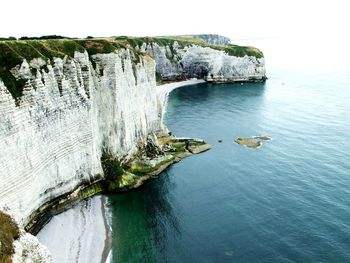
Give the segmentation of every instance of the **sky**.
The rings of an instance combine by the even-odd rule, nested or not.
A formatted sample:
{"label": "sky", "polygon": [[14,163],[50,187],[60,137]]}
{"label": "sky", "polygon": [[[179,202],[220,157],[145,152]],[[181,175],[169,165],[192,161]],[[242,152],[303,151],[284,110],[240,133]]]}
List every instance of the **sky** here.
{"label": "sky", "polygon": [[58,0],[54,1],[46,0],[2,0],[0,22],[0,37],[13,36],[17,37],[26,36],[59,35],[82,38],[87,36],[104,37],[123,35],[146,36],[213,33],[227,36],[231,38],[233,43],[244,44],[260,47],[257,40],[266,39],[276,40],[275,47],[279,47],[280,51],[266,50],[278,58],[288,48],[288,55],[297,62],[303,51],[321,62],[339,55],[350,57],[346,52],[350,43],[350,36],[348,27],[350,24],[349,5],[347,0],[247,0],[216,0],[212,1],[204,0],[182,0],[170,1],[150,0],[144,1],[132,0]]}
{"label": "sky", "polygon": [[314,36],[320,37],[325,36],[331,37],[347,34],[350,23],[348,4],[346,0],[319,1],[307,0],[286,0],[282,1],[274,0],[217,0],[213,1],[183,0],[170,1],[150,0],[145,1],[129,0],[84,0],[59,0],[55,1],[45,0],[2,0],[0,22],[0,36],[35,36],[57,34],[72,37],[129,35],[142,36],[210,33],[217,33],[228,36],[233,39],[242,39],[276,37],[291,35],[307,37]]}

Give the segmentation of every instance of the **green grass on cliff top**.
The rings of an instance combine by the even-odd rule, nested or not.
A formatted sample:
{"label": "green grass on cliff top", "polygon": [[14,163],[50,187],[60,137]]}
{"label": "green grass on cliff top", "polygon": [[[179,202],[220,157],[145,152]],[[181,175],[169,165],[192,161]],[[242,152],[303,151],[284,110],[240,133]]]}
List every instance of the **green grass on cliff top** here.
{"label": "green grass on cliff top", "polygon": [[[81,39],[54,39],[14,40],[10,39],[0,40],[0,78],[8,89],[11,94],[17,101],[22,95],[26,80],[16,80],[10,71],[14,67],[21,64],[25,58],[28,62],[35,58],[41,58],[47,61],[55,57],[62,58],[66,56],[73,57],[75,51],[82,52],[87,51],[90,56],[99,53],[111,53],[117,49],[129,47],[134,48],[137,46],[141,46],[144,42],[149,43],[156,43],[160,45],[169,45],[171,49],[176,40],[180,46],[186,46],[194,44],[205,47],[226,51],[229,55],[242,57],[246,55],[253,56],[259,58],[263,57],[263,53],[256,48],[233,45],[222,46],[216,45],[210,45],[198,36],[172,36],[150,37],[135,37],[119,36],[121,37],[107,38]],[[133,50],[137,58],[141,53],[136,49]]]}
{"label": "green grass on cliff top", "polygon": [[246,55],[250,56],[254,56],[258,58],[263,58],[263,53],[258,49],[253,47],[247,46],[240,46],[231,44],[227,45],[210,45],[206,42],[199,36],[193,35],[186,35],[182,36],[170,36],[148,37],[130,37],[126,36],[116,37],[115,40],[124,42],[122,44],[128,44],[132,46],[132,47],[141,46],[144,42],[149,43],[156,43],[160,45],[169,45],[171,48],[175,40],[181,47],[188,46],[194,44],[200,46],[213,48],[213,49],[225,51],[227,53],[232,56],[242,57]]}
{"label": "green grass on cliff top", "polygon": [[14,67],[21,64],[25,58],[29,62],[35,58],[41,58],[47,61],[55,57],[62,58],[66,56],[73,57],[75,51],[82,52],[87,51],[91,55],[99,53],[110,53],[119,48],[127,48],[121,42],[109,39],[78,40],[64,39],[57,40],[12,40],[0,41],[0,78],[15,99],[20,98],[22,95],[25,84],[25,80],[16,80],[10,71]]}

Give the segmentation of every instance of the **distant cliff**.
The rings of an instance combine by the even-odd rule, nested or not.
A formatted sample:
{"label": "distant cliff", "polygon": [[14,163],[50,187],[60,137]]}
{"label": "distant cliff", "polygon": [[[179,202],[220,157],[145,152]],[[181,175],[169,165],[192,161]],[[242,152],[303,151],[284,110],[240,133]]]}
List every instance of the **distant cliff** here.
{"label": "distant cliff", "polygon": [[229,45],[231,42],[231,40],[227,37],[215,34],[199,34],[201,35],[197,35],[181,36],[184,37],[190,38],[190,37],[194,38],[198,38],[204,40],[207,44],[212,45],[223,45],[221,46]]}
{"label": "distant cliff", "polygon": [[[150,54],[156,60],[156,65],[157,81],[163,80],[167,81],[180,80],[190,78],[199,78],[214,82],[230,82],[253,81],[260,81],[265,80],[266,76],[265,67],[265,60],[262,52],[256,48],[239,46],[230,44],[226,37],[215,35],[199,35],[197,36],[159,37],[151,38],[143,38],[119,37],[118,40],[124,41],[134,48]],[[207,44],[209,43],[221,43],[219,45]]]}
{"label": "distant cliff", "polygon": [[105,153],[121,161],[131,159],[146,143],[149,135],[161,135],[166,129],[162,123],[162,109],[156,94],[156,80],[178,80],[195,77],[218,82],[249,81],[259,81],[265,78],[264,56],[258,49],[231,45],[211,45],[206,42],[226,44],[225,39],[212,37],[183,37],[140,38],[122,37],[105,39],[0,41],[0,208],[8,208],[21,226],[25,226],[32,220],[43,205],[59,197],[72,193],[83,184],[88,185],[105,177],[100,160]]}

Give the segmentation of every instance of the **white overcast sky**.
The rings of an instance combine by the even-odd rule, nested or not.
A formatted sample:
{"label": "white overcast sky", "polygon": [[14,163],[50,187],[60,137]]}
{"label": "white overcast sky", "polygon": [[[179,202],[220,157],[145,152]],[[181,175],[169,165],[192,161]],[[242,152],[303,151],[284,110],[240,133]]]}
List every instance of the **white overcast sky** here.
{"label": "white overcast sky", "polygon": [[[263,50],[270,64],[289,55],[290,61],[299,66],[307,63],[306,57],[315,65],[333,64],[342,69],[346,66],[350,71],[348,63],[350,56],[348,51],[350,44],[350,4],[348,0],[214,0],[179,0],[173,1],[161,0],[84,0],[1,0],[0,29],[0,37],[14,36],[18,37],[22,36],[61,35],[72,37],[84,37],[88,36],[103,37],[123,35],[144,36],[188,34],[215,33],[230,37],[234,43],[256,46]],[[270,45],[264,46],[258,38],[283,39],[283,43],[275,41],[274,46]]]}
{"label": "white overcast sky", "polygon": [[228,36],[233,39],[258,38],[262,37],[301,36],[305,37],[316,36],[325,36],[329,37],[349,35],[348,27],[350,23],[349,14],[350,10],[346,0],[318,1],[302,0],[215,0],[209,1],[179,0],[173,1],[147,0],[143,1],[129,0],[55,0],[1,0],[0,36],[35,36],[57,34],[73,37],[100,36],[133,35],[137,36],[212,33],[217,33]]}

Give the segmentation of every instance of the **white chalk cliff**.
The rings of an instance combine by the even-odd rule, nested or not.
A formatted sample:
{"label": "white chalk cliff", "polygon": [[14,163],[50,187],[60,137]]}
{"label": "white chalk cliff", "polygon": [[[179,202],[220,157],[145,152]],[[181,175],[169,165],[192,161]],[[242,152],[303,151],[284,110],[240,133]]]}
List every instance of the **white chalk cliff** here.
{"label": "white chalk cliff", "polygon": [[[155,92],[155,63],[149,56],[141,57],[141,61],[136,64],[132,62],[129,50],[122,50],[115,53],[94,55],[93,59],[96,64],[96,69],[93,68],[87,53],[75,53],[74,59],[55,59],[53,65],[48,65],[48,73],[43,70],[33,77],[28,62],[24,61],[16,73],[28,77],[28,82],[18,107],[2,82],[0,83],[0,206],[7,206],[22,225],[27,224],[33,212],[46,202],[60,195],[70,192],[82,182],[90,182],[103,175],[100,160],[103,149],[120,158],[127,158],[136,153],[138,145],[151,133],[156,133],[162,131],[161,116],[161,108]],[[33,67],[36,61],[32,61]]]}
{"label": "white chalk cliff", "polygon": [[208,81],[219,82],[257,81],[266,79],[265,61],[264,57],[259,58],[247,55],[242,57],[232,56],[222,50],[218,50],[208,47],[204,47],[196,45],[191,45],[183,47],[175,41],[172,45],[160,45],[156,43],[143,44],[140,49],[151,55],[156,60],[156,70],[162,79],[167,80],[177,80],[187,78],[202,78]]}
{"label": "white chalk cliff", "polygon": [[[10,71],[16,78],[26,80],[26,85],[20,100],[16,102],[0,78],[0,209],[6,206],[22,227],[29,223],[36,211],[46,203],[55,198],[73,191],[80,185],[92,182],[104,177],[100,159],[104,150],[115,156],[124,160],[132,157],[146,141],[149,134],[159,134],[164,132],[162,121],[162,107],[156,94],[156,71],[164,79],[175,79],[196,77],[211,81],[233,81],[260,80],[265,78],[264,58],[248,57],[233,57],[222,51],[194,45],[182,48],[175,43],[172,47],[145,43],[139,48],[150,55],[142,55],[137,59],[130,49],[118,49],[114,52],[89,56],[87,52],[75,52],[73,57],[57,58],[47,61],[41,59],[25,60]],[[18,243],[16,251],[22,251],[27,245]],[[27,246],[36,242],[22,235],[24,239],[28,239]],[[21,261],[17,253],[17,262]]]}

